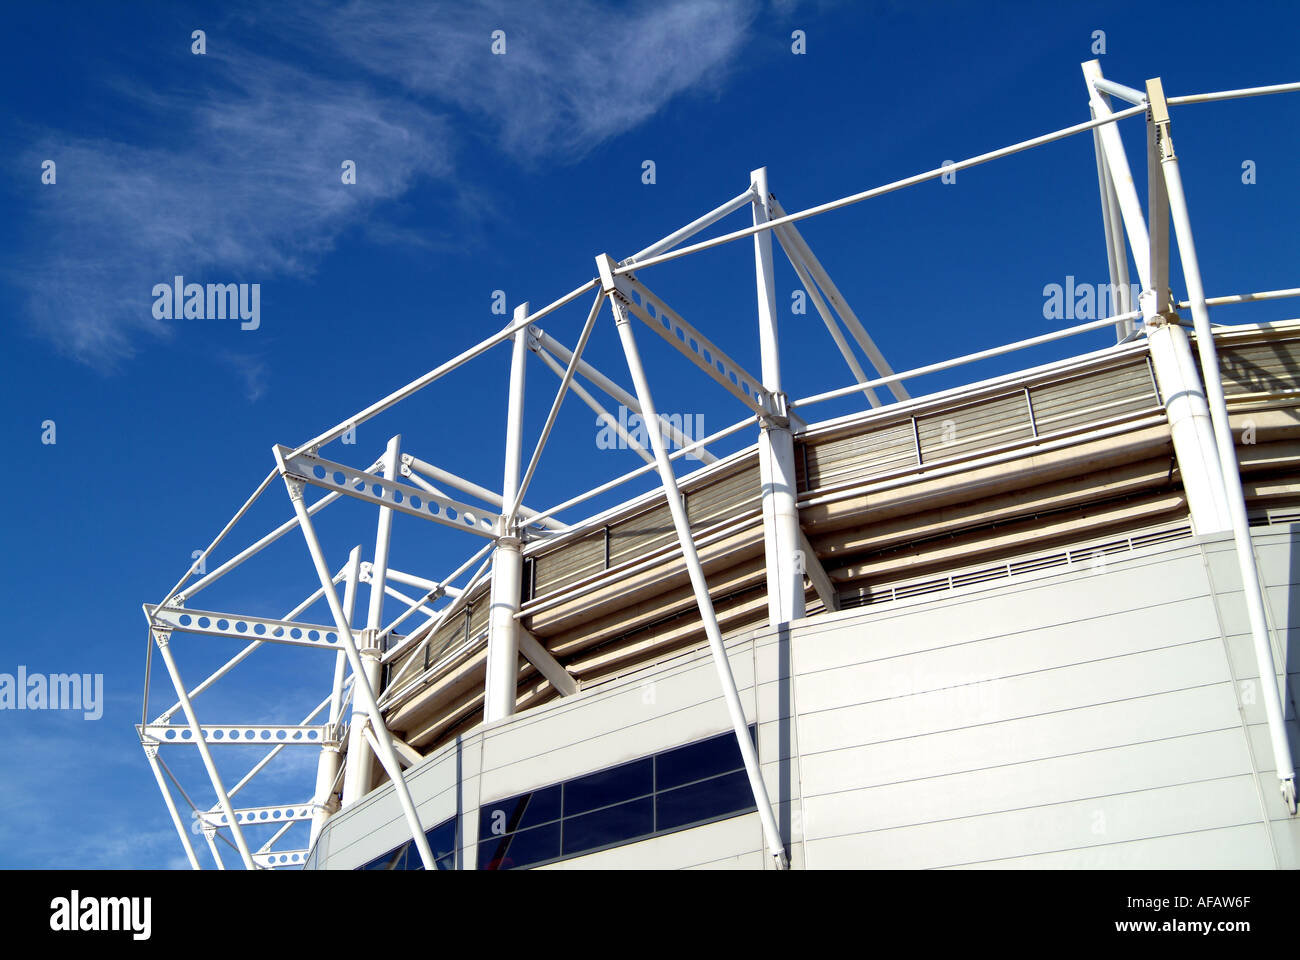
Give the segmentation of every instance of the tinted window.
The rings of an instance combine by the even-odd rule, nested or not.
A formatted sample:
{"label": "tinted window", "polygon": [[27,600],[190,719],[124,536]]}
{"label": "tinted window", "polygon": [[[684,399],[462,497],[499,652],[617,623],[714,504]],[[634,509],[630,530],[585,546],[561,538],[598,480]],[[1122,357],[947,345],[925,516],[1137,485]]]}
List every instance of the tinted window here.
{"label": "tinted window", "polygon": [[559,858],[561,854],[560,839],[560,823],[556,822],[502,837],[485,837],[479,840],[478,859],[479,868],[490,870],[519,868]]}
{"label": "tinted window", "polygon": [[[439,869],[453,869],[458,830],[456,817],[445,822],[427,831],[426,838],[432,852],[438,863]],[[419,862],[418,852],[411,848],[415,861]]]}
{"label": "tinted window", "polygon": [[[399,870],[406,869],[406,861],[407,845],[403,845],[364,865],[359,869],[366,870]],[[418,854],[415,862],[419,863]]]}
{"label": "tinted window", "polygon": [[564,814],[566,818],[578,814],[638,797],[649,795],[653,790],[653,758],[648,758],[625,764],[566,782],[564,786]]}
{"label": "tinted window", "polygon": [[[427,831],[426,838],[434,855],[437,868],[441,870],[455,869],[455,849],[457,844],[458,830],[458,819],[453,817]],[[412,841],[408,841],[393,850],[359,868],[363,870],[424,870],[419,852]]]}
{"label": "tinted window", "polygon": [[605,808],[573,818],[566,818],[563,824],[563,856],[573,856],[586,851],[633,841],[638,838],[647,837],[655,832],[653,798],[647,796],[640,799]]}
{"label": "tinted window", "polygon": [[498,836],[559,819],[560,811],[561,785],[556,785],[538,791],[490,803],[480,808],[480,836]]}
{"label": "tinted window", "polygon": [[[481,808],[478,853],[478,869],[511,869],[533,866],[753,811],[755,806],[735,735],[731,731],[693,744],[570,780],[532,793],[489,803]],[[756,730],[751,725],[749,732],[752,741]]]}
{"label": "tinted window", "polygon": [[723,735],[660,754],[656,758],[656,789],[663,790],[742,768],[743,761],[734,733]]}
{"label": "tinted window", "polygon": [[756,807],[746,771],[739,771],[656,794],[656,830],[668,831],[694,824],[751,811]]}

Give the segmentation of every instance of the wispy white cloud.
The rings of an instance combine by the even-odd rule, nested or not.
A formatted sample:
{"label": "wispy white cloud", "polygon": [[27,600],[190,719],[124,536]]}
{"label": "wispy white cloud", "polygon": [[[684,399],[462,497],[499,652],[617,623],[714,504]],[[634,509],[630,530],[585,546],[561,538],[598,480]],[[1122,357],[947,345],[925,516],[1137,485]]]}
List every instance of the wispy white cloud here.
{"label": "wispy white cloud", "polygon": [[[25,296],[29,323],[64,354],[104,371],[118,369],[145,345],[176,335],[179,324],[152,316],[152,286],[181,273],[191,282],[266,282],[280,276],[306,277],[346,230],[360,227],[368,241],[440,248],[451,239],[416,231],[384,216],[420,180],[447,185],[456,216],[492,216],[492,187],[474,182],[473,165],[456,159],[484,147],[482,137],[519,163],[568,162],[646,120],[683,92],[716,86],[741,48],[756,11],[746,0],[678,0],[636,7],[611,7],[585,0],[560,6],[489,1],[427,5],[378,0],[249,14],[250,36],[275,36],[286,57],[273,60],[240,44],[235,26],[203,57],[203,81],[192,72],[174,89],[147,88],[138,80],[104,79],[122,98],[119,139],[93,139],[48,129],[34,139],[20,162],[30,171],[48,157],[58,161],[58,186],[40,190],[22,229],[27,257],[7,267],[8,278]],[[263,395],[268,368],[242,350],[216,357],[240,378],[251,400]],[[489,49],[493,29],[506,30],[507,53],[494,57]],[[341,183],[341,161],[357,162],[356,185]]]}
{"label": "wispy white cloud", "polygon": [[[296,14],[295,27],[306,36],[317,38],[360,68],[385,77],[418,94],[488,118],[499,135],[499,146],[518,159],[576,159],[606,140],[639,125],[683,92],[716,88],[744,43],[757,8],[744,0],[684,0],[620,6],[586,0],[559,5],[492,0],[432,6],[385,0]],[[492,54],[492,33],[505,32],[505,54]]]}
{"label": "wispy white cloud", "polygon": [[[135,353],[142,338],[169,336],[170,324],[153,318],[152,286],[179,273],[197,282],[263,281],[274,275],[305,275],[341,232],[380,202],[403,194],[420,176],[448,177],[453,171],[446,120],[424,107],[396,97],[377,97],[362,86],[318,78],[302,69],[236,53],[215,67],[224,82],[222,92],[211,91],[197,101],[140,95],[131,105],[169,133],[158,145],[81,139],[50,132],[32,147],[25,162],[57,158],[57,186],[41,191],[30,229],[30,256],[12,274],[26,292],[31,322],[68,356],[108,370]],[[350,158],[364,173],[354,186],[341,183],[341,163]]]}

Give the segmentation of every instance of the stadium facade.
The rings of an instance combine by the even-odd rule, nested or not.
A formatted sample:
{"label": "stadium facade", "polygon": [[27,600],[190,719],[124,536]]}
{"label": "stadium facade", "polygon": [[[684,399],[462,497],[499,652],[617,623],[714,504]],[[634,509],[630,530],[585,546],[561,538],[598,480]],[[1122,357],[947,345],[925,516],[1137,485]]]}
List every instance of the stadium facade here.
{"label": "stadium facade", "polygon": [[[1206,297],[1171,135],[1170,106],[1300,90],[1300,84],[1167,98],[1158,79],[1137,90],[1106,80],[1095,62],[1083,65],[1092,121],[811,209],[786,213],[757,169],[744,193],[629,259],[597,258],[597,277],[539,311],[522,304],[504,330],[301,446],[275,448],[276,467],[249,500],[284,482],[295,517],[202,577],[195,568],[159,603],[146,604],[151,654],[163,663],[177,699],[137,729],[187,858],[198,869],[200,834],[215,865],[232,851],[245,866],[356,869],[1006,867],[1295,867],[1300,864],[1292,751],[1298,735],[1291,647],[1300,606],[1300,321],[1212,325],[1209,308],[1300,295],[1300,288]],[[801,220],[1057,139],[1093,136],[1114,312],[1032,338],[896,374],[796,227]],[[462,478],[391,441],[378,461],[358,468],[321,449],[489,350],[513,344],[503,480],[498,490]],[[732,241],[753,244],[761,370],[751,374],[648,286],[655,265]],[[200,722],[201,695],[264,644],[286,644],[336,668],[322,703],[300,724]],[[543,511],[523,503],[562,401],[572,394],[647,461],[642,468]],[[321,587],[280,621],[206,609],[195,594],[286,534],[304,537]],[[773,277],[774,248],[786,255],[855,382],[794,400],[782,386]],[[747,409],[745,419],[709,437],[690,437],[660,415],[637,345],[650,330]],[[1106,328],[1115,330],[1114,346],[915,398],[904,384],[915,377]],[[400,512],[479,540],[481,549],[450,573],[397,571],[388,563],[393,516]],[[379,517],[372,554],[327,559],[312,517],[342,497],[368,504]],[[316,782],[287,804],[240,808],[234,796],[288,748],[316,755]],[[526,460],[521,416],[527,363],[549,367],[560,381],[542,436]],[[192,810],[199,832],[185,828],[166,754],[196,749],[216,803]],[[249,643],[195,687],[183,680],[173,648],[196,640]],[[627,362],[631,391],[582,358],[607,303]],[[1146,204],[1139,198],[1117,125],[1144,116],[1148,143]],[[578,508],[636,475],[658,477],[654,490],[581,519]],[[232,785],[220,775],[214,751],[266,744],[267,757]],[[571,348],[541,326],[549,313],[590,298],[587,320]],[[657,424],[638,440],[592,391]],[[818,402],[858,397],[864,409],[830,420],[811,419]],[[753,224],[700,242],[691,238],[742,209]],[[748,430],[753,442],[720,458],[708,448]],[[1186,298],[1169,289],[1172,255],[1180,258]],[[402,615],[382,623],[385,595],[399,600]],[[704,463],[688,473],[675,467],[689,453]],[[298,619],[324,601],[325,622]]]}

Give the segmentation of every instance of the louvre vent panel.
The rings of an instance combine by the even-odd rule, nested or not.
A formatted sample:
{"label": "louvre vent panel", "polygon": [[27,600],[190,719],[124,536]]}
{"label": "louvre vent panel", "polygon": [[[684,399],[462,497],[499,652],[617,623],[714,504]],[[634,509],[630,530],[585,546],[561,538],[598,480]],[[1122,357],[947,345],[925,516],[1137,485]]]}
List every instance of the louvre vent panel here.
{"label": "louvre vent panel", "polygon": [[910,420],[903,423],[874,430],[863,435],[832,439],[808,445],[806,455],[808,489],[813,490],[843,482],[859,480],[916,464],[915,444]]}
{"label": "louvre vent panel", "polygon": [[536,558],[534,595],[538,596],[557,591],[583,578],[603,570],[605,565],[605,533],[603,528],[592,535],[562,546]]}
{"label": "louvre vent panel", "polygon": [[1231,347],[1220,347],[1219,358],[1225,393],[1229,396],[1256,393],[1300,393],[1300,340],[1290,339]]}
{"label": "louvre vent panel", "polygon": [[754,463],[706,486],[692,491],[686,495],[687,510],[689,521],[693,529],[699,529],[755,509],[761,500],[760,473],[757,463]]}
{"label": "louvre vent panel", "polygon": [[1008,578],[1016,575],[1072,565],[1097,566],[1105,562],[1104,557],[1131,552],[1144,547],[1190,538],[1193,532],[1188,524],[1144,533],[1128,537],[1038,556],[1023,558],[989,566],[916,581],[905,581],[893,584],[874,584],[862,587],[841,596],[841,607],[845,609],[941,592],[964,586]]}
{"label": "louvre vent panel", "polygon": [[1148,366],[1144,361],[1096,375],[1031,388],[1030,392],[1037,431],[1041,435],[1062,431],[1094,422],[1135,412],[1158,405]]}
{"label": "louvre vent panel", "polygon": [[1032,437],[1027,403],[1022,391],[1012,395],[994,399],[975,405],[920,418],[916,422],[923,462],[927,464]]}
{"label": "louvre vent panel", "polygon": [[610,566],[645,554],[676,541],[676,532],[668,505],[664,504],[629,518],[610,525]]}

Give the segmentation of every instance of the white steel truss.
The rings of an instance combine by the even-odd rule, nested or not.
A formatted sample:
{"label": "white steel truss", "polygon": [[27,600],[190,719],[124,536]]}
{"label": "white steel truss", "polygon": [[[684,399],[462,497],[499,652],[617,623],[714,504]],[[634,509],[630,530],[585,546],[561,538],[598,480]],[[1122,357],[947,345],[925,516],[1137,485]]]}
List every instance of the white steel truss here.
{"label": "white steel truss", "polygon": [[[149,637],[140,743],[191,868],[201,867],[192,837],[202,834],[215,867],[225,869],[219,845],[231,846],[247,869],[301,868],[332,812],[358,801],[371,787],[376,759],[392,782],[425,869],[435,864],[402,773],[421,757],[386,728],[383,710],[443,667],[411,655],[382,685],[384,667],[410,652],[421,653],[441,625],[464,612],[470,594],[491,575],[483,719],[503,722],[516,708],[519,656],[530,662],[561,696],[577,695],[582,683],[521,623],[522,547],[530,540],[584,531],[589,520],[560,521],[554,516],[654,470],[662,487],[756,804],[772,866],[786,868],[789,838],[781,835],[747,725],[672,464],[687,453],[714,463],[707,446],[746,430],[758,430],[770,625],[778,629],[804,615],[805,581],[829,610],[839,606],[834,586],[800,526],[795,500],[793,438],[807,427],[800,412],[822,402],[854,395],[877,407],[885,387],[897,402],[910,399],[904,383],[921,376],[1104,328],[1113,328],[1119,343],[1146,335],[1196,529],[1232,531],[1260,677],[1277,676],[1220,377],[1206,376],[1204,392],[1179,310],[1190,309],[1202,371],[1219,371],[1208,306],[1300,296],[1300,288],[1208,298],[1204,292],[1172,134],[1170,107],[1300,90],[1298,83],[1169,98],[1156,78],[1139,89],[1109,81],[1096,61],[1082,65],[1091,120],[789,214],[768,187],[766,169],[754,170],[744,192],[623,261],[596,256],[596,276],[536,312],[523,302],[502,330],[297,447],[274,446],[275,467],[162,601],[144,605]],[[900,372],[894,371],[796,226],[800,221],[1084,132],[1093,138],[1106,260],[1119,311],[1114,315]],[[512,345],[501,489],[490,489],[401,450],[393,436],[381,457],[362,469],[321,456],[320,449],[506,341]],[[646,285],[641,275],[659,265],[745,238],[754,245],[759,376],[750,372]],[[298,723],[199,722],[194,700],[267,645],[333,651],[332,679],[323,702]],[[645,464],[546,510],[531,509],[523,503],[569,391],[618,433]],[[773,236],[852,375],[853,383],[791,401],[783,389],[774,291]],[[319,588],[280,619],[190,607],[193,597],[296,528],[304,538]],[[745,408],[745,418],[707,438],[689,438],[658,413],[631,319],[640,320]],[[472,534],[486,544],[446,576],[391,569],[387,560],[395,512]],[[232,800],[289,746],[313,747],[319,759],[310,799],[235,808]],[[358,545],[333,574],[312,518],[343,497],[377,508],[376,542],[368,560]],[[192,578],[278,475],[284,482],[294,516],[208,573]],[[545,423],[527,463],[523,457],[525,366],[529,352],[560,380]],[[629,392],[582,357],[607,300],[633,385]],[[183,682],[174,651],[194,636],[211,643],[243,639],[244,648],[190,689]],[[1278,782],[1291,812],[1296,812],[1294,773],[1277,684],[1264,683],[1263,696]],[[196,749],[216,802],[200,810],[167,764],[161,748],[181,745]],[[1147,209],[1143,211],[1117,124],[1142,115],[1147,128]],[[572,350],[541,328],[540,321],[592,293],[594,300]],[[229,789],[216,767],[211,747],[264,746],[270,749]],[[580,382],[579,377],[644,418],[650,449],[638,443]],[[151,720],[148,700],[155,650],[165,666],[177,700]],[[1170,220],[1188,290],[1178,301],[1169,287]],[[686,242],[748,206],[753,223],[707,239]],[[296,619],[323,598],[331,615],[325,624]],[[310,824],[305,846],[275,849],[300,824]],[[399,599],[405,610],[385,627],[382,616],[384,597]],[[265,826],[278,828],[254,852],[245,833]],[[1137,304],[1128,299],[1130,257],[1142,290]],[[362,622],[355,609],[362,584],[370,590]],[[190,806],[195,829],[187,829],[175,796]],[[396,629],[418,613],[424,619],[404,637]],[[310,505],[304,497],[308,486],[326,491]],[[456,500],[444,487],[477,500],[479,505]],[[422,591],[413,598],[392,584]],[[1112,97],[1132,104],[1116,111]]]}

